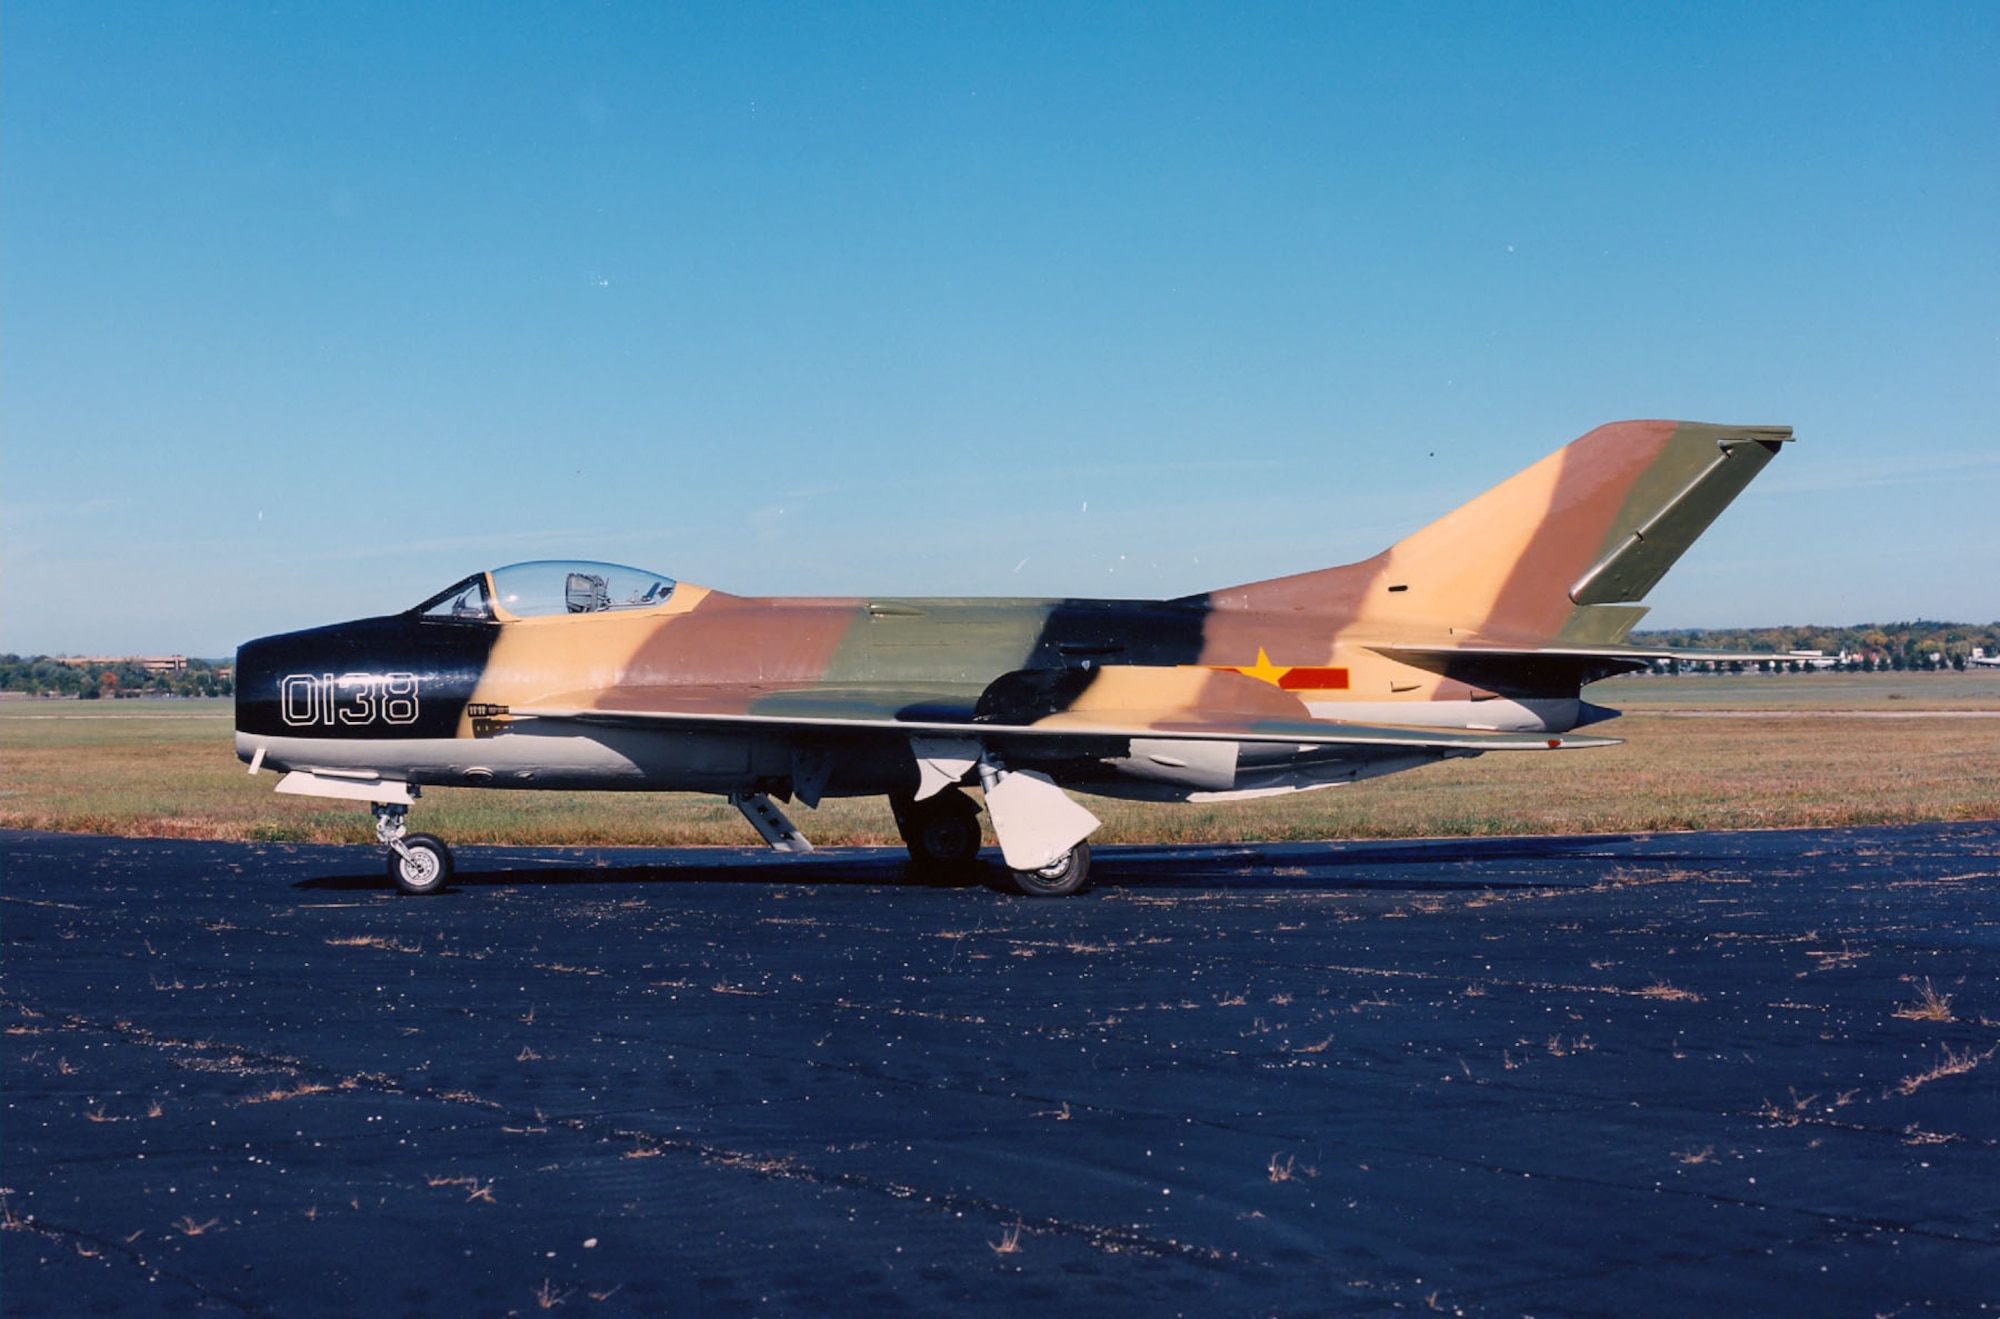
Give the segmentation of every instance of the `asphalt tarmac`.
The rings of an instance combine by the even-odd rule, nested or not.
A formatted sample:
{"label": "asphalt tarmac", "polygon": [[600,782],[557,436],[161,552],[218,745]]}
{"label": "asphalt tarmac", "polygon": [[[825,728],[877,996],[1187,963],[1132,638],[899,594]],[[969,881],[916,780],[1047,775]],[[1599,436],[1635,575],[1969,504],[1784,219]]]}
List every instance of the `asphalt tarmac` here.
{"label": "asphalt tarmac", "polygon": [[1863,830],[1099,850],[1091,894],[1054,902],[906,882],[899,853],[463,848],[454,891],[418,900],[389,889],[377,849],[4,834],[0,1303],[9,1314],[893,1314],[1312,1315],[1332,1313],[1905,1315],[2000,1312],[2000,823]]}

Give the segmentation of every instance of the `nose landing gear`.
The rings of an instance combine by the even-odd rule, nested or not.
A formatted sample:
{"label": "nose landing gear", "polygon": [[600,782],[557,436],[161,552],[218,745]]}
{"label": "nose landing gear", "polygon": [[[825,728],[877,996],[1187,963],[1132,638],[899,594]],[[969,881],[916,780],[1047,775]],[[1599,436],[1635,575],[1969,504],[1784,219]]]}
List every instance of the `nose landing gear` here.
{"label": "nose landing gear", "polygon": [[399,803],[372,803],[378,840],[390,850],[387,866],[389,876],[403,892],[415,895],[434,894],[445,888],[452,876],[453,862],[450,850],[442,840],[432,835],[406,833],[407,806]]}

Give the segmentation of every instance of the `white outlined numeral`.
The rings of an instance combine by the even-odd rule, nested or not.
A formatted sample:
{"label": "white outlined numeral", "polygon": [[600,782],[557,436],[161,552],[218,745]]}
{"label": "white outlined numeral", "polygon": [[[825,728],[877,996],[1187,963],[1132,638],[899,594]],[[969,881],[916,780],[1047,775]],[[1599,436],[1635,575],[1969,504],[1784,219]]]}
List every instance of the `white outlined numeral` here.
{"label": "white outlined numeral", "polygon": [[398,725],[408,725],[416,722],[419,710],[417,696],[419,679],[412,673],[388,673],[383,680],[382,716],[387,723]]}
{"label": "white outlined numeral", "polygon": [[376,716],[374,692],[375,675],[350,673],[341,676],[334,689],[338,721],[348,725],[364,725],[373,721]]}
{"label": "white outlined numeral", "polygon": [[407,726],[418,722],[420,679],[413,673],[398,672],[379,675],[367,673],[286,675],[279,681],[280,717],[290,727],[340,726],[357,727],[381,721],[390,725]]}
{"label": "white outlined numeral", "polygon": [[280,685],[280,705],[283,721],[290,726],[310,726],[319,722],[321,681],[315,676],[294,674],[283,678]]}

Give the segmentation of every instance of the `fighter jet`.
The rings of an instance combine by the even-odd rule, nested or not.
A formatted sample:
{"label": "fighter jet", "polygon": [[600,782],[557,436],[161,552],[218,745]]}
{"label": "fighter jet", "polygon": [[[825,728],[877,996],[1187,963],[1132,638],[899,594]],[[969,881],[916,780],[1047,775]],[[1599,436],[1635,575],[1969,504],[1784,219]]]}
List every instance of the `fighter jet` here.
{"label": "fighter jet", "polygon": [[1208,803],[1320,789],[1488,752],[1562,750],[1615,744],[1573,731],[1616,714],[1583,701],[1583,686],[1678,653],[1627,644],[1649,589],[1791,437],[1790,428],[1631,420],[1599,427],[1369,560],[1175,599],[748,598],[605,562],[529,562],[472,574],[399,613],[255,640],[239,648],[236,750],[251,768],[284,771],[277,791],[368,802],[396,884],[409,893],[437,892],[451,880],[452,854],[441,839],[407,830],[407,813],[425,786],[686,791],[725,795],[775,849],[811,850],[778,803],[886,795],[914,866],[944,873],[978,865],[982,802],[1013,886],[1028,896],[1072,895],[1087,886],[1095,816],[1068,794]]}

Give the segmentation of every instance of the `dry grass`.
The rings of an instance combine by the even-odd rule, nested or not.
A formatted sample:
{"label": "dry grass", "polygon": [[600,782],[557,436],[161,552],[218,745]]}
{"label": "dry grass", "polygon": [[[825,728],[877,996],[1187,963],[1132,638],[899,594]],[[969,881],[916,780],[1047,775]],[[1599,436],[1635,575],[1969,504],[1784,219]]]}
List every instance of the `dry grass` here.
{"label": "dry grass", "polygon": [[431,1175],[426,1177],[426,1185],[434,1188],[447,1187],[462,1189],[467,1192],[467,1203],[479,1201],[491,1204],[497,1203],[493,1193],[494,1182],[490,1179],[483,1182],[476,1177]]}
{"label": "dry grass", "polygon": [[745,1170],[764,1175],[791,1175],[799,1165],[797,1159],[790,1156],[762,1156],[732,1152],[710,1155],[710,1161],[722,1167]]}
{"label": "dry grass", "polygon": [[366,947],[381,950],[412,954],[419,954],[423,951],[421,945],[409,945],[382,936],[362,935],[354,936],[331,937],[324,940],[328,946],[341,947]]}
{"label": "dry grass", "polygon": [[2000,710],[2000,673],[1974,671],[1913,673],[1777,675],[1686,675],[1671,679],[1648,676],[1627,676],[1592,685],[1586,694],[1594,703],[1636,712],[1651,710],[1856,710],[1900,712],[1914,710]]}
{"label": "dry grass", "polygon": [[1916,1001],[1893,1012],[1892,1017],[1909,1020],[1948,1023],[1954,1020],[1951,1010],[1952,996],[1938,992],[1927,977],[1917,988],[1918,997]]}
{"label": "dry grass", "polygon": [[[1833,826],[2000,818],[2000,764],[1990,755],[1997,724],[1990,719],[1684,718],[1641,712],[1681,700],[1847,708],[2000,707],[2000,678],[1890,674],[1864,678],[1627,680],[1630,715],[1604,729],[1630,740],[1619,748],[1558,754],[1497,754],[1361,784],[1270,801],[1211,805],[1151,805],[1088,799],[1105,824],[1094,838],[1103,842],[1219,842]],[[271,774],[251,778],[234,758],[228,702],[127,703],[9,702],[0,707],[1,826],[141,836],[356,843],[373,841],[372,821],[361,806],[273,795]],[[431,788],[417,809],[422,828],[461,843],[755,846],[755,835],[720,799],[683,794],[510,792]],[[895,845],[897,838],[885,801],[830,801],[794,817],[815,842],[830,845]],[[1888,705],[1889,697],[1935,682],[1937,693]],[[1959,689],[1988,682],[1992,697]]]}
{"label": "dry grass", "polygon": [[331,1092],[332,1087],[322,1084],[306,1082],[289,1087],[275,1087],[244,1098],[240,1102],[244,1104],[255,1104],[279,1102]]}
{"label": "dry grass", "polygon": [[1956,1051],[1948,1045],[1943,1048],[1940,1061],[1923,1071],[1902,1079],[1893,1088],[1893,1093],[1904,1096],[1913,1094],[1924,1085],[1952,1076],[1972,1072],[1982,1063],[1991,1059],[2000,1046],[1977,1054],[1969,1048],[1962,1052]]}
{"label": "dry grass", "polygon": [[1300,1167],[1293,1156],[1282,1157],[1273,1153],[1266,1168],[1268,1180],[1274,1183],[1290,1182],[1296,1178],[1315,1178],[1318,1174],[1317,1168],[1308,1166]]}

